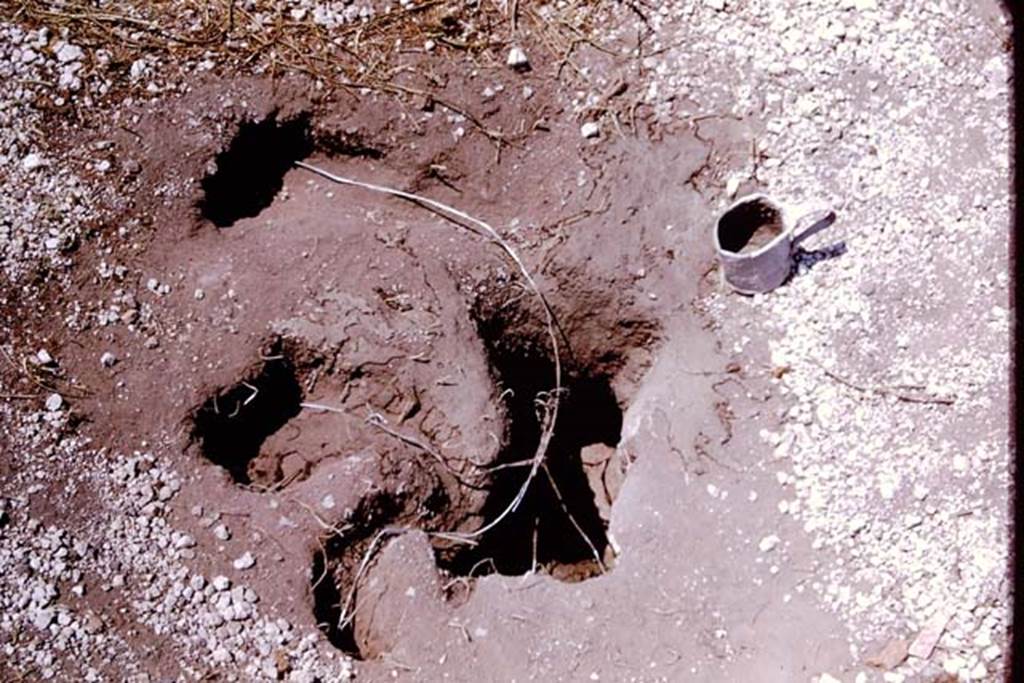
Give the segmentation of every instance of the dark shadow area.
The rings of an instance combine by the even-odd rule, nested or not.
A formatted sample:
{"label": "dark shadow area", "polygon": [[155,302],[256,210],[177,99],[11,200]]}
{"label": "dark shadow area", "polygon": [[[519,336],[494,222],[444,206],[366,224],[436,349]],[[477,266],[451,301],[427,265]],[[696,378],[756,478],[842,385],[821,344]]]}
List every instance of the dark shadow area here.
{"label": "dark shadow area", "polygon": [[[492,573],[515,575],[542,570],[564,581],[580,581],[600,573],[608,544],[605,523],[601,518],[579,454],[584,447],[599,443],[614,447],[620,439],[623,415],[606,376],[584,376],[569,377],[561,398],[558,417],[546,459],[550,479],[541,469],[518,508],[484,536],[478,546],[458,550],[454,555],[439,558],[439,565],[456,576],[477,576]],[[529,471],[528,462],[538,447],[542,427],[536,398],[551,390],[553,383],[553,365],[545,353],[513,348],[492,350],[492,358],[503,387],[510,428],[498,465],[510,465],[496,470],[483,512],[486,524],[497,518],[515,497]]]}
{"label": "dark shadow area", "polygon": [[845,241],[840,241],[819,249],[810,250],[806,250],[798,246],[793,256],[795,265],[802,266],[808,270],[812,269],[820,262],[832,259],[844,255],[847,251],[847,247]]}
{"label": "dark shadow area", "polygon": [[306,158],[313,150],[309,118],[305,116],[286,121],[278,121],[275,114],[261,121],[243,123],[228,148],[216,156],[216,171],[201,181],[204,196],[199,205],[202,216],[221,228],[231,226],[239,219],[256,216],[270,204],[283,185],[283,177],[296,161]]}
{"label": "dark shadow area", "polygon": [[242,484],[250,484],[249,463],[257,456],[264,441],[301,411],[302,392],[292,364],[286,358],[278,357],[273,360],[265,361],[258,373],[234,386],[220,390],[197,409],[193,418],[192,440],[198,443],[204,456],[227,470],[235,481]]}
{"label": "dark shadow area", "polygon": [[329,541],[325,550],[314,553],[311,570],[314,619],[318,628],[333,646],[352,657],[362,660],[363,658],[354,636],[354,631],[350,623],[341,628],[339,624],[344,597],[341,593],[335,578],[329,568],[328,553],[340,553],[339,549],[331,546],[333,542]]}
{"label": "dark shadow area", "polygon": [[719,243],[724,250],[736,253],[755,250],[763,246],[782,233],[783,229],[782,216],[778,209],[766,201],[755,199],[741,204],[731,209],[722,216],[717,227]]}
{"label": "dark shadow area", "polygon": [[401,513],[403,502],[392,496],[383,493],[363,499],[346,521],[346,528],[352,529],[344,538],[335,533],[321,539],[321,549],[314,553],[310,576],[314,618],[319,629],[333,646],[356,660],[375,659],[383,653],[364,650],[357,639],[355,625],[355,611],[359,609],[359,589],[352,593],[347,616],[343,624],[342,617],[356,576],[379,531],[395,520]]}

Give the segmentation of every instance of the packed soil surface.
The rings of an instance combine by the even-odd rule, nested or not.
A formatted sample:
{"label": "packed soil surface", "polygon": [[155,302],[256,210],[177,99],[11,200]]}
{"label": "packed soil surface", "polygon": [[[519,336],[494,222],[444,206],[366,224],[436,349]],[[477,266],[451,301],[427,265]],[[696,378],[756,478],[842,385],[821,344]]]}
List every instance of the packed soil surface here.
{"label": "packed soil surface", "polygon": [[[764,10],[725,0],[599,7],[585,3],[300,2],[197,8],[188,3],[112,3],[109,11],[69,4],[0,3],[4,197],[1,201],[0,680],[879,681],[997,680],[1008,673],[1008,257],[1002,225],[1009,225],[1006,18],[994,4],[941,2],[922,10],[865,0]],[[753,253],[826,205],[838,223],[793,251],[792,275],[779,289],[751,297],[732,291],[716,259],[713,230],[729,228],[728,252]],[[716,222],[740,196],[769,193],[781,210]],[[940,101],[979,93],[956,131],[930,117]],[[886,77],[913,56],[927,75],[966,59],[942,78]],[[939,170],[957,162],[966,169],[956,184]]]}

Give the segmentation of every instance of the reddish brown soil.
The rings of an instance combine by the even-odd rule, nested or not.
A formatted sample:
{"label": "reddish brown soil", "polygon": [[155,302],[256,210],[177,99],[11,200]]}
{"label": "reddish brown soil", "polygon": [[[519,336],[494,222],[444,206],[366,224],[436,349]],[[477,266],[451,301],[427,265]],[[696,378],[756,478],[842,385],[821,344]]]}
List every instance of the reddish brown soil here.
{"label": "reddish brown soil", "polygon": [[[725,364],[692,304],[711,264],[706,203],[697,191],[710,147],[688,133],[590,145],[556,112],[561,98],[549,89],[488,111],[484,123],[528,132],[514,144],[500,147],[476,131],[460,139],[441,112],[424,123],[422,113],[383,99],[309,101],[303,84],[247,82],[225,91],[215,83],[156,111],[140,110],[129,134],[118,121],[96,135],[116,140],[124,200],[107,230],[128,224],[135,239],[113,242],[107,259],[130,266],[124,282],[97,278],[93,259],[84,253],[77,276],[79,300],[109,300],[115,287],[133,292],[139,319],[66,337],[49,324],[23,323],[21,333],[48,337],[69,377],[90,390],[72,403],[88,434],[114,451],[128,451],[148,440],[179,453],[178,470],[188,474],[172,522],[198,539],[196,570],[230,574],[230,559],[252,549],[259,563],[246,577],[261,597],[261,609],[311,628],[318,624],[333,645],[361,659],[359,677],[473,680],[484,670],[507,678],[677,680],[693,673],[736,680],[770,663],[784,680],[807,665],[785,624],[820,617],[798,599],[769,613],[720,586],[749,583],[751,561],[720,552],[731,536],[693,476],[730,480],[729,469],[710,465],[729,438],[729,402],[751,403],[714,383]],[[556,313],[566,389],[548,460],[555,486],[538,476],[521,508],[471,547],[437,533],[479,529],[507,506],[529,468],[492,468],[532,458],[539,433],[535,398],[553,389],[553,360],[539,304],[507,257],[484,237],[411,203],[329,183],[290,163],[302,158],[339,174],[428,195],[490,222],[522,254]],[[193,506],[221,512],[234,534],[222,543],[200,533]],[[733,629],[741,642],[758,643],[753,657],[722,659],[723,648],[746,647],[717,633]],[[342,629],[336,624],[351,595],[355,618]],[[96,362],[109,349],[120,359],[112,372]],[[146,287],[150,277],[171,288],[163,295]],[[76,510],[88,509],[89,493],[74,498]]]}

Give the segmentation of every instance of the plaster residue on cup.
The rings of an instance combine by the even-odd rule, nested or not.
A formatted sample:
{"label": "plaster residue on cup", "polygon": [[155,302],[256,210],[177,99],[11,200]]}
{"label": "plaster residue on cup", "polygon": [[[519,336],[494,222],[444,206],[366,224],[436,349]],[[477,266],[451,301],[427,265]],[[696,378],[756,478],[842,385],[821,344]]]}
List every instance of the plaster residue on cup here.
{"label": "plaster residue on cup", "polygon": [[780,209],[771,203],[764,201],[751,201],[739,205],[722,217],[719,229],[719,239],[722,248],[730,252],[743,254],[755,251],[766,245],[784,232],[784,218]]}

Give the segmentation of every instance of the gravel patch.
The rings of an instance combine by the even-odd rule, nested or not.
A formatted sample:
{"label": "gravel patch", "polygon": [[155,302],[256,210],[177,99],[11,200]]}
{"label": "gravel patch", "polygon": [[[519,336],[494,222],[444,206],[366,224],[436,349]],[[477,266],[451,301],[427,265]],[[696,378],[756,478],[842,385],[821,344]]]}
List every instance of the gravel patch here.
{"label": "gravel patch", "polygon": [[[1008,440],[1009,298],[1008,245],[999,226],[1009,226],[1008,26],[999,15],[969,2],[940,2],[892,8],[869,0],[847,0],[830,8],[795,2],[753,7],[730,2],[662,3],[646,17],[646,51],[643,101],[664,122],[686,122],[700,130],[710,119],[749,121],[753,151],[747,158],[722,155],[706,190],[724,208],[742,188],[767,190],[796,210],[831,204],[840,222],[808,243],[790,283],[769,294],[746,298],[720,289],[704,303],[734,353],[752,350],[788,401],[778,427],[761,435],[774,455],[764,461],[788,495],[779,512],[800,519],[815,549],[838,558],[812,581],[822,600],[844,617],[855,636],[853,656],[861,658],[868,643],[937,630],[935,650],[916,651],[885,680],[943,670],[965,680],[989,680],[1001,674],[1008,624]],[[772,535],[760,543],[767,552],[779,541]]]}

